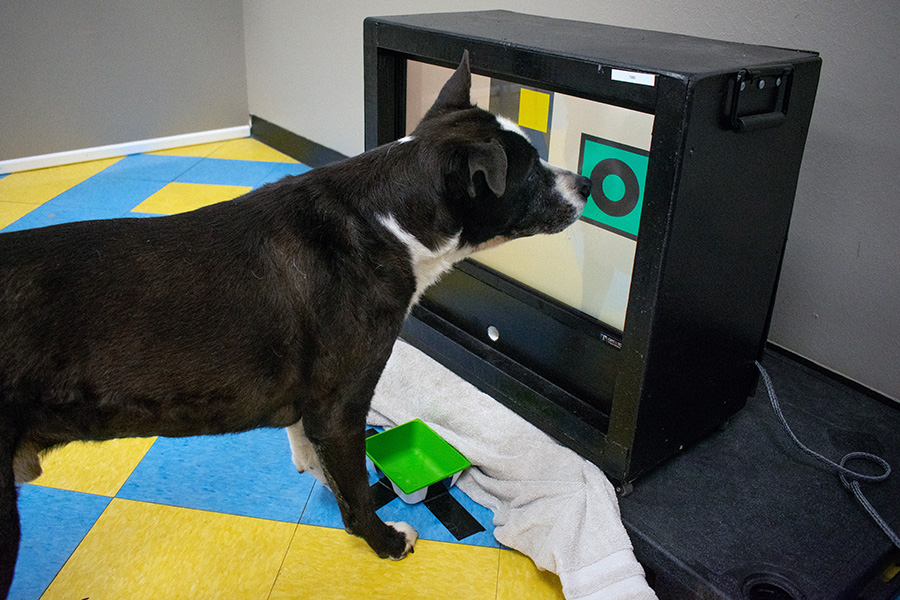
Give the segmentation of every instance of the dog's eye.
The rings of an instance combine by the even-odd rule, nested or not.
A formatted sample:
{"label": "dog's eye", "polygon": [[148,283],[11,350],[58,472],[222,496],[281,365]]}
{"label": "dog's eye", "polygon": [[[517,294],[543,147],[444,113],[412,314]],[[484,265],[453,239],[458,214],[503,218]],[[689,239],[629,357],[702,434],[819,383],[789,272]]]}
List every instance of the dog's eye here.
{"label": "dog's eye", "polygon": [[541,161],[536,159],[531,165],[526,179],[528,183],[532,183],[536,182],[540,178],[541,178],[545,170]]}

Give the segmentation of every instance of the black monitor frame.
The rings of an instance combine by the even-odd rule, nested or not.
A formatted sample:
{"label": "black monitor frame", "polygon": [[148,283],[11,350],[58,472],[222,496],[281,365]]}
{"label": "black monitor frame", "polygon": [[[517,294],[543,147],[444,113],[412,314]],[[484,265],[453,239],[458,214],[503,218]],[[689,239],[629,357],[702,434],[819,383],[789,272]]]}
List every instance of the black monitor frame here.
{"label": "black monitor frame", "polygon": [[[406,322],[403,337],[605,470],[617,482],[628,482],[708,434],[741,408],[757,386],[754,364],[765,347],[821,60],[816,53],[734,43],[496,11],[367,18],[364,27],[366,147],[371,148],[405,136],[406,68],[408,59],[453,68],[467,49],[474,73],[654,114],[653,137],[624,331],[618,330],[478,263],[466,260],[428,291]],[[653,87],[615,81],[611,72],[619,70],[655,75]],[[494,342],[486,331],[489,325],[499,326],[505,335]]]}

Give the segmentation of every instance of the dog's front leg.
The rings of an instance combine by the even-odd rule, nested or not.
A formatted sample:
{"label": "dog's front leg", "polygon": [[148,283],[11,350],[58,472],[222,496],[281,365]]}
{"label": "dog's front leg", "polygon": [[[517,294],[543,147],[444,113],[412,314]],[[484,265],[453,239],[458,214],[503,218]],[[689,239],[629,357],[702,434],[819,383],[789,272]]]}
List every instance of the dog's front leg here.
{"label": "dog's front leg", "polygon": [[369,487],[365,459],[365,421],[367,410],[342,404],[332,405],[326,415],[304,414],[303,425],[306,436],[313,445],[331,489],[337,500],[346,530],[364,539],[381,558],[401,559],[411,552],[417,539],[417,532],[406,523],[385,523],[376,515]]}

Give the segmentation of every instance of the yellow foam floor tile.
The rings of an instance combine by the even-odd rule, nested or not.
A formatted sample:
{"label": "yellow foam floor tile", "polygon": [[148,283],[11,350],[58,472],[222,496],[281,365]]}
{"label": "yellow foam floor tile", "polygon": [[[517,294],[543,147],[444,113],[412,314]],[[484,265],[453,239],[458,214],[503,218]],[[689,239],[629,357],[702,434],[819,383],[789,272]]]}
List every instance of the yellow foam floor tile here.
{"label": "yellow foam floor tile", "polygon": [[157,600],[220,600],[224,598],[247,600],[266,600],[296,528],[295,524],[242,517],[117,499],[113,500],[43,595],[41,600],[70,600],[74,599],[111,600],[142,598]]}
{"label": "yellow foam floor tile", "polygon": [[187,146],[172,149],[150,152],[148,154],[240,160],[297,163],[298,161],[252,138],[240,138],[232,140]]}
{"label": "yellow foam floor tile", "polygon": [[243,138],[227,141],[209,155],[209,158],[245,160],[275,162],[297,163],[298,161],[252,138]]}
{"label": "yellow foam floor tile", "polygon": [[357,600],[363,598],[367,600],[423,599],[436,600],[495,600],[499,549],[419,540],[414,553],[401,561],[384,560],[377,557],[363,540],[349,535],[342,530],[299,525],[269,600]]}
{"label": "yellow foam floor tile", "polygon": [[6,177],[0,179],[0,202],[10,202],[39,206],[119,161],[121,157],[99,160],[13,173]]}
{"label": "yellow foam floor tile", "polygon": [[4,228],[21,218],[36,208],[35,204],[30,204],[11,202],[4,202],[0,201],[0,229]]}
{"label": "yellow foam floor tile", "polygon": [[154,442],[156,438],[132,438],[112,440],[100,443],[96,442],[74,442],[50,452],[42,457],[41,462],[44,474],[30,483],[37,485],[105,496],[115,496]]}
{"label": "yellow foam floor tile", "polygon": [[227,142],[221,141],[215,142],[185,146],[169,149],[149,152],[146,154],[157,155],[191,157],[207,157]]}
{"label": "yellow foam floor tile", "polygon": [[180,183],[174,182],[168,184],[158,192],[152,195],[137,206],[131,211],[138,213],[163,214],[167,215],[191,211],[205,206],[232,199],[250,191],[252,187]]}
{"label": "yellow foam floor tile", "polygon": [[539,570],[530,558],[518,552],[504,549],[500,551],[497,600],[565,600],[559,577],[553,573]]}

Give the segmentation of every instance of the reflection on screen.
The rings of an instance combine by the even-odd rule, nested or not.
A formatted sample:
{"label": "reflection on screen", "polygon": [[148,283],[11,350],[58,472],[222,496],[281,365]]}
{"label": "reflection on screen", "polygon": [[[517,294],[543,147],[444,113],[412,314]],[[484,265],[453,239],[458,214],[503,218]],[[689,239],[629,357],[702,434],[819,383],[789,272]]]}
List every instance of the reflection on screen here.
{"label": "reflection on screen", "polygon": [[[581,219],[562,233],[525,238],[473,255],[473,259],[503,274],[587,314],[618,330],[623,330],[642,209],[654,115],[473,74],[472,101],[481,107],[515,122],[525,131],[543,158],[553,164],[592,178],[593,191]],[[433,101],[453,70],[415,61],[407,61],[407,133],[411,132]]]}

